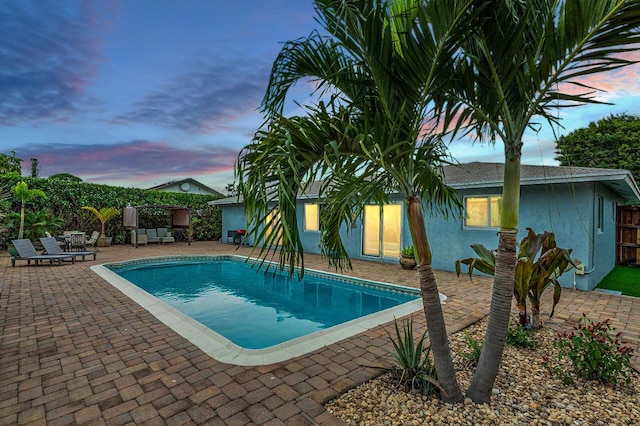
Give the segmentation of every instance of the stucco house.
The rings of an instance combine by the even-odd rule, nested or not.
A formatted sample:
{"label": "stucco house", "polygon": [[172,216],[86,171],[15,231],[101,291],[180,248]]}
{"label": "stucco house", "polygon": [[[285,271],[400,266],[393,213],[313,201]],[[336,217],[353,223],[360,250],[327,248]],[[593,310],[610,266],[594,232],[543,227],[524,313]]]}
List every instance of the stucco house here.
{"label": "stucco house", "polygon": [[147,190],[156,190],[168,192],[189,193],[207,195],[223,196],[223,194],[211,188],[192,178],[184,178],[186,179],[175,180],[149,188]]}
{"label": "stucco house", "polygon": [[[559,246],[573,249],[572,257],[580,260],[584,266],[582,274],[566,274],[561,279],[561,285],[591,291],[616,264],[616,210],[619,205],[640,203],[640,190],[629,171],[612,169],[523,165],[521,171],[521,190],[519,240],[526,234],[525,228],[530,227],[539,233],[546,230],[554,232]],[[426,213],[425,220],[434,257],[433,266],[437,269],[454,271],[456,260],[476,255],[470,247],[471,243],[480,243],[489,248],[497,248],[500,200],[502,190],[503,164],[474,162],[465,164],[444,166],[446,183],[457,190],[464,207],[464,213],[457,217],[444,218]],[[350,257],[385,262],[398,262],[399,250],[412,242],[401,197],[392,197],[392,204],[381,207],[376,205],[367,206],[362,216],[356,219],[349,230],[343,229],[343,241]],[[320,253],[319,212],[317,185],[312,185],[309,190],[298,197],[299,223],[304,250],[311,253]],[[221,206],[223,237],[229,230],[246,229],[248,222],[240,199],[236,196],[209,202]]]}

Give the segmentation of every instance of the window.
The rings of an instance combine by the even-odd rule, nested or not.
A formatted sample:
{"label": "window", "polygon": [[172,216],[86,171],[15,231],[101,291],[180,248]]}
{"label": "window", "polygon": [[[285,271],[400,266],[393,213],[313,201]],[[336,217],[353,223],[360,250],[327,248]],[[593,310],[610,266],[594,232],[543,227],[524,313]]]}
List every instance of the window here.
{"label": "window", "polygon": [[598,196],[597,199],[597,216],[596,220],[597,224],[597,231],[599,232],[603,232],[604,214],[603,209],[604,211],[604,200],[602,196]]}
{"label": "window", "polygon": [[319,205],[311,203],[304,203],[304,231],[320,231],[320,222]]}
{"label": "window", "polygon": [[[280,245],[282,237],[282,230],[280,222],[281,220],[279,211],[276,208],[268,213],[265,222],[265,238],[269,241],[274,245]],[[272,240],[269,240],[269,235],[274,234]]]}
{"label": "window", "polygon": [[500,226],[500,216],[502,200],[502,196],[488,196],[468,197],[464,198],[465,216],[464,226],[468,228],[496,228]]}

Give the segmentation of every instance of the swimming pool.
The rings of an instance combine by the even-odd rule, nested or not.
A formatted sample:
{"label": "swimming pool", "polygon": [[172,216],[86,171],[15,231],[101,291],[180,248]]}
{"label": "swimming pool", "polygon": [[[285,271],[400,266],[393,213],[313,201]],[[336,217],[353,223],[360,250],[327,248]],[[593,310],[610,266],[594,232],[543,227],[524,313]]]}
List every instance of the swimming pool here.
{"label": "swimming pool", "polygon": [[97,266],[91,268],[162,321],[213,357],[221,361],[242,365],[260,365],[284,360],[306,353],[422,308],[418,290],[388,284],[371,282],[307,269],[302,283],[279,273],[257,271],[251,264],[256,262],[239,256],[220,255],[216,256],[177,256],[143,259]]}

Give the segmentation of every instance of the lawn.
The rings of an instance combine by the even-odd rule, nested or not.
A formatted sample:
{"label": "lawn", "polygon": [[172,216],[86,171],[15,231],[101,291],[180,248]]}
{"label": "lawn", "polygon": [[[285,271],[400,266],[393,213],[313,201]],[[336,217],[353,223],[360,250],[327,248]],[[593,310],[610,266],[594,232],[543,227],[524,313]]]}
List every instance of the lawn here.
{"label": "lawn", "polygon": [[621,291],[623,295],[638,297],[640,297],[640,268],[638,267],[616,266],[597,286],[597,288]]}

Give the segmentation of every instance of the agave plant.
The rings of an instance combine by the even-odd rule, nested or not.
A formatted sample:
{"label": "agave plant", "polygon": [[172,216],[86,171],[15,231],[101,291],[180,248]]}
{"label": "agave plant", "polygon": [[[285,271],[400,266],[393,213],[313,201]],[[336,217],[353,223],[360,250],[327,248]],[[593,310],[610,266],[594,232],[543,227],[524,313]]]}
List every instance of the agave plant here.
{"label": "agave plant", "polygon": [[[560,299],[561,293],[561,287],[558,278],[566,271],[576,266],[570,257],[571,249],[565,249],[557,247],[554,233],[546,231],[542,234],[537,234],[530,228],[526,228],[528,233],[526,237],[521,241],[517,257],[514,286],[514,294],[518,307],[520,324],[525,327],[540,328],[540,306],[542,294],[550,285],[554,286],[553,304],[550,317],[554,314],[555,308]],[[472,248],[479,257],[456,260],[456,272],[459,276],[461,272],[461,264],[468,265],[468,273],[471,279],[474,269],[489,275],[494,275],[497,256],[495,250],[490,250],[479,244],[472,244]],[[527,297],[531,304],[531,316],[529,316],[527,309]]]}

